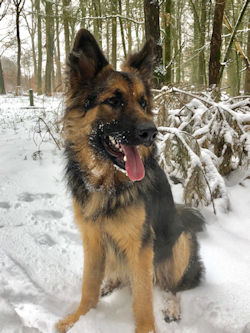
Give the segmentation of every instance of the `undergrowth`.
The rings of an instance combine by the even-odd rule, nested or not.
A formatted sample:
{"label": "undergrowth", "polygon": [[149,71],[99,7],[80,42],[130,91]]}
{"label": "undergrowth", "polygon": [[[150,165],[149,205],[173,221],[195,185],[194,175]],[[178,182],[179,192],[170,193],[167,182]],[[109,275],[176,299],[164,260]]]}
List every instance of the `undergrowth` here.
{"label": "undergrowth", "polygon": [[[174,181],[182,184],[184,200],[187,205],[196,207],[213,203],[215,213],[214,199],[223,197],[226,209],[229,209],[229,201],[226,188],[225,181],[229,180],[231,175],[240,170],[241,177],[247,174],[247,169],[249,165],[249,147],[248,134],[250,122],[250,98],[237,98],[232,99],[225,97],[225,101],[217,103],[213,101],[209,93],[197,95],[174,88],[170,89],[164,88],[154,94],[157,125],[160,133],[158,137],[159,161],[164,170]],[[174,107],[178,104],[178,109]]]}

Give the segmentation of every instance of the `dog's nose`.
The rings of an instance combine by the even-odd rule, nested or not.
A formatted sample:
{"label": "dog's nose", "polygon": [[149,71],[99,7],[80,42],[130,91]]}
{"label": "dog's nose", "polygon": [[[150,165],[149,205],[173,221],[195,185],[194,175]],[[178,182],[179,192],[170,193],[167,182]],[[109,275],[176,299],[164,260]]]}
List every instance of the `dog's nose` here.
{"label": "dog's nose", "polygon": [[138,140],[139,138],[140,143],[146,145],[146,146],[150,146],[154,141],[156,137],[158,131],[153,122],[143,122],[136,125],[136,133]]}

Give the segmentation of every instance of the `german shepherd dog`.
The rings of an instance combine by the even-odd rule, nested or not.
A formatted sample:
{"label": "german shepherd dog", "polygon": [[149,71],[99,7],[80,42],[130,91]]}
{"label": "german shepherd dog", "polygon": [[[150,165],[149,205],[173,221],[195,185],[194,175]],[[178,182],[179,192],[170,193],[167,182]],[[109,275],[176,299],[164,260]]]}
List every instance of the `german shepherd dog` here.
{"label": "german shepherd dog", "polygon": [[[77,34],[68,62],[68,88],[64,120],[65,152],[67,160],[66,173],[69,187],[72,193],[75,219],[82,235],[84,251],[84,267],[82,285],[82,296],[78,310],[56,324],[58,332],[65,332],[83,315],[96,306],[100,294],[104,295],[121,286],[127,285],[131,287],[133,298],[133,309],[136,333],[156,332],[153,313],[153,285],[157,285],[165,291],[175,292],[194,287],[198,284],[202,275],[203,267],[198,255],[198,247],[195,232],[202,229],[203,218],[196,210],[174,205],[171,189],[165,174],[156,161],[156,150],[154,142],[157,134],[157,129],[153,121],[152,102],[150,87],[153,64],[153,40],[147,41],[141,51],[128,57],[122,65],[122,71],[117,71],[109,64],[91,33],[82,28]],[[179,318],[177,303],[174,311],[164,309],[166,320]]]}

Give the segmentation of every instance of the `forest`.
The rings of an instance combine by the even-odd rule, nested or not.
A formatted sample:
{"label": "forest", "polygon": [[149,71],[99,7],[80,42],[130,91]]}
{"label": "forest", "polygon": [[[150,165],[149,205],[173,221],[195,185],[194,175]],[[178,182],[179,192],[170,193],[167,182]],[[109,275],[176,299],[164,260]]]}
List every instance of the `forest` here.
{"label": "forest", "polygon": [[64,80],[65,64],[77,30],[81,27],[88,29],[93,33],[113,67],[117,68],[124,57],[128,54],[139,49],[148,37],[152,37],[156,43],[155,53],[156,57],[154,73],[155,79],[155,87],[170,86],[190,88],[200,90],[215,87],[225,90],[231,97],[243,94],[247,95],[250,91],[250,71],[249,67],[250,47],[249,11],[248,0],[182,0],[178,1],[168,0],[159,1],[155,0],[114,0],[110,1],[98,0],[91,1],[85,0],[0,0],[0,94],[10,91],[23,91],[31,88],[39,94],[44,93],[49,96],[56,92],[64,92]]}
{"label": "forest", "polygon": [[[154,288],[154,314],[157,333],[250,333],[250,290],[249,286],[250,266],[250,221],[249,217],[250,195],[250,0],[0,0],[0,258],[0,333],[56,333],[55,324],[65,315],[75,310],[81,296],[82,263],[84,259],[81,237],[74,221],[71,195],[66,191],[64,142],[62,121],[65,111],[67,84],[67,62],[77,31],[81,28],[88,29],[95,37],[109,62],[117,70],[128,55],[140,50],[149,37],[154,40],[154,62],[152,86],[153,114],[157,130],[155,155],[170,183],[177,209],[182,205],[192,212],[200,211],[205,219],[205,228],[197,234],[200,250],[200,256],[205,268],[204,278],[197,288],[176,293],[181,311],[180,320],[169,322],[164,321],[164,309],[177,310],[168,292]],[[69,333],[133,333],[135,329],[130,288],[124,287],[100,299],[96,307],[80,318],[74,326],[69,328]]]}

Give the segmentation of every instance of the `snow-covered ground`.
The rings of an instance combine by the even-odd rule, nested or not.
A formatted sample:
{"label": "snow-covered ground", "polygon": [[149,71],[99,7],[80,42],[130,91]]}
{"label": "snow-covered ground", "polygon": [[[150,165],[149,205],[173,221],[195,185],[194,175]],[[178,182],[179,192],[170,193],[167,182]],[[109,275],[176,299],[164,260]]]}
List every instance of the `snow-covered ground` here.
{"label": "snow-covered ground", "polygon": [[[61,152],[47,135],[41,139],[37,122],[38,117],[42,115],[48,123],[54,116],[54,111],[62,109],[62,101],[57,98],[35,98],[35,104],[42,109],[26,109],[28,97],[17,98],[9,97],[0,97],[0,284],[0,333],[55,333],[54,325],[56,321],[75,309],[80,299],[82,266],[83,262],[81,240],[73,220],[70,195],[66,191],[63,176],[64,159]],[[207,230],[199,235],[201,246],[201,253],[206,269],[205,278],[200,287],[179,294],[182,311],[182,318],[180,322],[167,324],[164,320],[161,310],[164,309],[164,294],[155,287],[154,294],[154,304],[157,332],[161,333],[170,332],[211,333],[250,332],[250,180],[246,179],[239,184],[228,188],[232,210],[228,213],[223,212],[217,200],[217,217],[213,215],[211,206],[202,211],[207,219]],[[81,319],[69,332],[74,333],[130,333],[135,332],[131,306],[132,299],[128,289],[124,288],[100,300],[98,306]],[[173,189],[176,200],[180,201],[181,191],[177,185]],[[37,153],[40,144],[42,159]]]}

